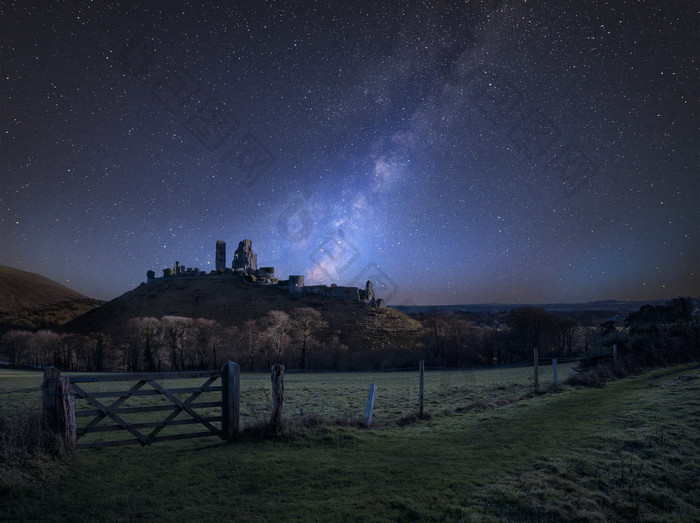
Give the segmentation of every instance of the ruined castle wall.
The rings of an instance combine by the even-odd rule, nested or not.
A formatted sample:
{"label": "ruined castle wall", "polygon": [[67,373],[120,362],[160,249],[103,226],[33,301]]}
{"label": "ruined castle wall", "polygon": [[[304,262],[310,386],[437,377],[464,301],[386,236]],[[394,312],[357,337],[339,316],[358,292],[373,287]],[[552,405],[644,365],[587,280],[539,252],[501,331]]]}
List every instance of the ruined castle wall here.
{"label": "ruined castle wall", "polygon": [[334,287],[329,287],[329,297],[337,298],[345,300],[355,301],[359,301],[359,289],[355,287],[343,287],[338,286]]}
{"label": "ruined castle wall", "polygon": [[315,286],[305,286],[303,289],[303,295],[320,295],[331,298],[335,298],[350,301],[359,301],[359,289],[355,287],[346,287],[334,286],[328,287],[324,285],[317,285]]}

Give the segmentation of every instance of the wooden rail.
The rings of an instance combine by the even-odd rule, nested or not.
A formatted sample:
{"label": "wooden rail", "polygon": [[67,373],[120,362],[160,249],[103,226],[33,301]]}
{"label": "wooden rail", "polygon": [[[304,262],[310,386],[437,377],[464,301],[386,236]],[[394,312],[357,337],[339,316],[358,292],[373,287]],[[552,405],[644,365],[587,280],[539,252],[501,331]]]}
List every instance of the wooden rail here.
{"label": "wooden rail", "polygon": [[[238,365],[229,361],[221,370],[159,373],[135,373],[69,376],[62,376],[56,368],[46,369],[44,377],[44,416],[48,426],[59,435],[68,447],[81,448],[91,448],[133,444],[147,446],[156,442],[216,435],[224,439],[232,439],[239,429],[240,374]],[[111,391],[86,391],[83,384],[103,382],[137,382],[127,390]],[[79,442],[86,434],[125,431],[133,436],[127,439],[91,442]],[[167,400],[170,404],[133,407],[123,405],[128,399],[137,396],[159,396]],[[168,415],[163,420],[134,422],[124,419],[124,415],[168,411]],[[201,424],[207,431],[159,435],[165,427]],[[166,388],[159,381],[206,378],[201,385],[193,387]],[[221,401],[195,402],[202,393],[221,392]],[[196,409],[220,407],[220,416],[203,416]],[[90,405],[90,409],[75,410],[75,398],[82,399]],[[75,419],[85,417],[93,417],[88,423],[78,428]],[[190,394],[186,399],[177,398],[176,394]],[[103,398],[117,398],[111,402],[104,402]],[[107,425],[101,422],[107,419],[115,423]],[[187,418],[175,419],[182,414],[187,414]],[[221,385],[213,384],[221,379]]]}

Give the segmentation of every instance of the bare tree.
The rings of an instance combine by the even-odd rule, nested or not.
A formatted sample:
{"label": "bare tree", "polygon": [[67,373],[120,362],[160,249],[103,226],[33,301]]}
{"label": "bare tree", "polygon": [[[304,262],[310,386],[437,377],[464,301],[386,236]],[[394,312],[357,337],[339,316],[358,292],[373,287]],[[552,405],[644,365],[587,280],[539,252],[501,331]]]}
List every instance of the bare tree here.
{"label": "bare tree", "polygon": [[331,365],[331,369],[336,369],[345,356],[348,350],[348,347],[342,343],[339,336],[341,331],[336,331],[336,333],[331,336],[325,341],[322,344],[323,351],[330,355]]}
{"label": "bare tree", "polygon": [[[72,342],[74,345],[77,371],[79,369],[85,369],[90,370],[94,369],[93,362],[94,356],[97,351],[97,342],[91,337],[75,334],[72,335],[69,335],[73,338]],[[110,358],[114,356],[114,353],[109,354]]]}
{"label": "bare tree", "polygon": [[238,328],[235,326],[224,327],[218,324],[217,325],[210,341],[211,359],[213,368],[219,368],[226,360],[236,361],[239,352],[238,349],[241,344],[241,338],[238,334]]}
{"label": "bare tree", "polygon": [[160,360],[158,356],[158,351],[160,339],[160,328],[161,322],[157,318],[151,317],[131,318],[127,323],[128,334],[127,359],[127,366],[130,371],[137,371],[140,367],[139,363],[142,356],[146,371],[154,371],[160,367]]}
{"label": "bare tree", "polygon": [[262,351],[263,339],[263,334],[260,330],[255,320],[251,319],[245,322],[240,332],[241,347],[246,366],[251,370],[255,368],[255,357]]}
{"label": "bare tree", "polygon": [[550,343],[552,332],[553,320],[548,311],[542,308],[530,306],[526,306],[511,311],[508,316],[507,321],[511,328],[511,332],[521,344],[521,357],[526,358],[531,357],[531,350],[536,347],[540,349],[540,356],[544,356],[547,349],[551,349]]}
{"label": "bare tree", "polygon": [[434,335],[435,343],[433,353],[433,355],[438,361],[442,352],[442,347],[443,343],[441,339],[441,331],[447,331],[447,324],[445,321],[438,318],[437,308],[431,306],[428,310],[428,314],[430,315],[432,330]]}
{"label": "bare tree", "polygon": [[36,364],[41,365],[53,365],[58,367],[62,364],[61,357],[60,335],[50,330],[40,330],[34,334],[32,341],[32,351],[34,354]]}
{"label": "bare tree", "polygon": [[189,334],[194,322],[192,318],[177,316],[164,316],[161,320],[161,327],[165,343],[170,352],[170,361],[172,370],[182,370],[184,367],[184,359],[183,357],[184,345],[187,335]]}
{"label": "bare tree", "polygon": [[578,325],[576,321],[566,316],[556,316],[553,321],[553,329],[556,348],[556,356],[561,357],[572,352],[574,339],[578,330]]}
{"label": "bare tree", "polygon": [[[93,367],[91,364],[94,358],[85,358],[85,337],[77,334],[62,334],[60,340],[60,357],[61,361],[59,369],[76,371],[81,367],[88,369],[103,370],[105,355],[105,351],[101,352],[102,358],[97,361],[97,365]],[[94,354],[89,355],[94,357]]]}
{"label": "bare tree", "polygon": [[190,365],[196,368],[205,369],[210,365],[216,365],[216,353],[215,336],[219,326],[214,320],[202,318],[196,318],[193,323],[193,329],[194,333],[193,340],[193,350],[189,351],[190,359]]}
{"label": "bare tree", "polygon": [[29,361],[33,335],[31,331],[11,330],[2,336],[2,347],[10,362],[10,365],[17,367]]}
{"label": "bare tree", "polygon": [[265,322],[267,326],[265,334],[275,362],[281,362],[283,354],[288,347],[291,340],[289,334],[292,327],[292,321],[288,314],[282,311],[274,310],[268,313],[265,318]]}
{"label": "bare tree", "polygon": [[308,342],[312,339],[314,334],[319,330],[328,326],[327,322],[322,319],[322,315],[318,310],[308,307],[303,307],[294,310],[291,317],[292,321],[292,331],[296,337],[300,340],[300,363],[301,369],[306,370],[307,364],[307,352]]}

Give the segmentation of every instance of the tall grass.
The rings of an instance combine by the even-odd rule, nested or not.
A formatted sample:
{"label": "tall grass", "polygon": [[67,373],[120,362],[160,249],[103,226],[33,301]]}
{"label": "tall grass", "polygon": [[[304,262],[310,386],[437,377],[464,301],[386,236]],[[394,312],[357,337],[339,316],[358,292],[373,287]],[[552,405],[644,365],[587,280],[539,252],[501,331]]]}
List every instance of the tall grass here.
{"label": "tall grass", "polygon": [[40,413],[23,411],[9,415],[0,410],[0,464],[19,464],[38,457],[42,458],[62,452],[63,447],[60,439],[47,430]]}

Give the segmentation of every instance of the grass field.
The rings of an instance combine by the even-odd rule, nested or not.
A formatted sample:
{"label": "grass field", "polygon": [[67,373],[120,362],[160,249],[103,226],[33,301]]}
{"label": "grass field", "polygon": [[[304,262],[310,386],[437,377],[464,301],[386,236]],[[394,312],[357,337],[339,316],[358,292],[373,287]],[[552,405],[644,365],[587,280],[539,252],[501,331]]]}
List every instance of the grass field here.
{"label": "grass field", "polygon": [[[495,402],[495,397],[522,396],[524,384],[515,377],[484,373],[429,373],[426,379],[426,409],[443,415],[397,427],[394,418],[416,409],[417,379],[390,374],[336,374],[288,375],[285,384],[288,417],[298,412],[361,417],[370,380],[378,385],[377,414],[381,431],[329,424],[306,428],[301,426],[276,441],[257,441],[247,436],[229,445],[214,438],[165,443],[147,448],[134,446],[72,452],[50,463],[34,462],[17,469],[0,468],[0,521],[27,520],[225,520],[382,521],[392,520],[555,521],[700,521],[700,370],[692,366],[666,369],[610,383],[602,389],[568,389],[515,402],[503,401],[500,409],[454,413],[472,401]],[[262,403],[270,380],[268,375],[243,375],[241,393],[259,390]],[[0,387],[7,389],[36,384],[29,375],[0,375]]]}
{"label": "grass field", "polygon": [[[375,428],[396,425],[418,410],[419,380],[417,371],[404,372],[286,373],[284,415],[290,420],[317,418],[341,421],[349,425],[363,420],[370,383],[378,386],[373,422]],[[481,408],[491,408],[515,401],[534,387],[533,371],[531,367],[517,367],[480,370],[460,370],[426,371],[424,385],[424,410],[435,414],[447,411],[467,410],[477,402]],[[19,410],[28,411],[40,409],[42,372],[0,369],[0,407],[10,411]],[[241,373],[241,429],[269,420],[270,414],[270,375],[266,373]],[[134,383],[123,382],[79,384],[88,392],[128,390]],[[121,407],[133,407],[170,404],[161,396],[134,396],[123,403]],[[166,418],[167,412],[124,415],[124,419],[131,422],[153,421]],[[204,379],[194,380],[165,380],[160,383],[168,388],[191,387],[203,383]],[[125,438],[118,433],[100,433],[86,436],[80,441],[85,442]],[[552,366],[540,366],[540,383],[544,386],[552,383]],[[572,370],[574,363],[558,365],[558,380],[564,380]],[[217,401],[220,397],[220,392],[200,394],[198,402]],[[175,429],[167,428],[161,434],[202,430],[199,426],[181,427]],[[201,414],[209,416],[218,415],[218,409],[202,409]],[[85,401],[76,400],[76,409],[92,408]],[[78,426],[86,424],[91,418],[77,418]],[[189,394],[178,394],[178,399],[185,400]],[[117,398],[106,398],[103,403],[108,404]]]}

